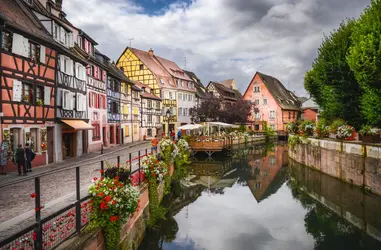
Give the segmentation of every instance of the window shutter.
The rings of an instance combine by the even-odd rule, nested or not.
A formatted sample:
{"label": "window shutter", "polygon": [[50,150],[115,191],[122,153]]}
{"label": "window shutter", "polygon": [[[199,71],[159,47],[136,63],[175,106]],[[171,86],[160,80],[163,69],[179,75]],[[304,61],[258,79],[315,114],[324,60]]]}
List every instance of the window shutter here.
{"label": "window shutter", "polygon": [[73,76],[74,74],[73,69],[74,71],[73,66],[74,68],[74,63],[70,58],[68,61],[68,68],[69,66],[68,73],[69,75]]}
{"label": "window shutter", "polygon": [[88,95],[89,104],[88,104],[90,108],[92,107],[91,102],[91,97],[92,93],[90,91]]}
{"label": "window shutter", "polygon": [[106,81],[106,71],[103,71],[103,75],[102,78],[103,76],[102,81]]}
{"label": "window shutter", "polygon": [[29,41],[28,39],[24,37],[23,42],[23,56],[25,57],[29,57]]}
{"label": "window shutter", "polygon": [[82,108],[80,94],[78,93],[76,93],[76,110],[79,111],[83,111],[81,110]]}
{"label": "window shutter", "polygon": [[16,33],[13,33],[12,50],[12,52],[16,54],[24,56],[23,55],[23,47],[24,37]]}
{"label": "window shutter", "polygon": [[79,69],[80,71],[79,67],[79,63],[75,62],[74,65],[75,63],[75,77],[78,78],[79,78]]}
{"label": "window shutter", "polygon": [[46,52],[45,47],[42,45],[40,45],[40,63],[44,63],[45,65]]}
{"label": "window shutter", "polygon": [[63,44],[65,42],[65,38],[64,40],[65,35],[65,31],[63,27],[60,27],[60,40]]}
{"label": "window shutter", "polygon": [[64,70],[65,58],[63,55],[60,55],[60,66],[59,64],[60,67],[59,68],[61,72],[65,72],[66,73]]}
{"label": "window shutter", "polygon": [[81,65],[82,71],[82,80],[87,81],[86,67]]}
{"label": "window shutter", "polygon": [[58,106],[62,106],[62,89],[58,88],[57,91],[57,96],[55,97],[56,101],[56,105]]}
{"label": "window shutter", "polygon": [[70,106],[70,110],[74,110],[76,102],[75,94],[71,92],[68,91],[69,95],[68,93],[68,101]]}
{"label": "window shutter", "polygon": [[21,82],[17,80],[13,80],[13,88],[12,95],[13,93],[12,100],[16,102],[21,102],[21,98],[22,98],[21,94],[22,90],[22,84]]}
{"label": "window shutter", "polygon": [[73,33],[69,33],[69,45],[70,47],[74,47],[74,44]]}
{"label": "window shutter", "polygon": [[82,107],[82,111],[86,111],[86,107],[87,109],[86,105],[87,101],[86,100],[86,95],[81,94],[81,99],[82,99],[81,103]]}
{"label": "window shutter", "polygon": [[44,105],[50,105],[51,93],[51,87],[45,86],[44,89]]}
{"label": "window shutter", "polygon": [[69,108],[69,102],[68,97],[69,91],[65,90],[62,90],[62,108],[66,110],[70,109]]}

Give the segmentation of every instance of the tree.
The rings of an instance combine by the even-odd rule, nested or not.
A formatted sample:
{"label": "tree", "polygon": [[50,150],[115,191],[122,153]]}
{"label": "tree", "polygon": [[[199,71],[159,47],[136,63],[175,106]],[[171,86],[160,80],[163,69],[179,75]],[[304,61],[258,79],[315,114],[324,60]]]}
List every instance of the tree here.
{"label": "tree", "polygon": [[312,68],[306,75],[304,80],[305,88],[316,102],[323,110],[321,116],[329,121],[339,118],[343,119],[358,129],[364,121],[360,115],[361,99],[363,92],[354,74],[348,65],[346,57],[349,51],[352,41],[351,37],[355,24],[355,20],[348,20],[340,24],[338,29],[331,33],[329,36],[325,36],[321,45],[318,51],[318,57],[314,60]]}
{"label": "tree", "polygon": [[353,41],[347,59],[348,63],[353,71],[356,78],[364,91],[364,95],[362,97],[362,112],[368,123],[374,125],[381,126],[381,43],[381,0],[372,0],[371,5],[367,7],[358,20],[353,30],[352,39]]}
{"label": "tree", "polygon": [[255,110],[255,106],[252,103],[245,100],[240,99],[234,103],[226,105],[225,104],[225,108],[221,111],[220,117],[220,121],[228,123],[236,123],[245,124],[253,109],[254,108]]}
{"label": "tree", "polygon": [[252,111],[257,112],[258,109],[250,102],[243,100],[238,100],[233,103],[225,103],[222,105],[223,101],[219,98],[210,96],[212,97],[204,100],[199,107],[192,108],[190,112],[192,122],[198,123],[208,121],[219,121],[229,123],[238,123],[243,124],[246,122]]}
{"label": "tree", "polygon": [[196,123],[203,122],[207,121],[207,119],[213,120],[214,121],[219,119],[220,113],[221,100],[218,98],[211,96],[210,97],[202,101],[199,107],[192,108],[190,111],[191,118],[192,122]]}

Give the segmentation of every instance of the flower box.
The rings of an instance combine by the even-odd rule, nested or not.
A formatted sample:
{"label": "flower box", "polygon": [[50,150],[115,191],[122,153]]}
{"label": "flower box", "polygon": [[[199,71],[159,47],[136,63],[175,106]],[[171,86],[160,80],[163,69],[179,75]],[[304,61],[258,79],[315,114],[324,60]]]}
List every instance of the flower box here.
{"label": "flower box", "polygon": [[381,143],[381,139],[380,135],[362,135],[361,137],[360,135],[360,140],[365,143]]}

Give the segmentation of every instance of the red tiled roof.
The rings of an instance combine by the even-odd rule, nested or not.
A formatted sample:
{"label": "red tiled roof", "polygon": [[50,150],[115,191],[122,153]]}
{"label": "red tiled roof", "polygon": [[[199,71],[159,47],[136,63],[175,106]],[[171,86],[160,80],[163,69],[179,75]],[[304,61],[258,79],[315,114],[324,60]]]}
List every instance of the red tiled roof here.
{"label": "red tiled roof", "polygon": [[146,91],[151,89],[151,88],[144,84],[140,82],[133,81],[134,85],[139,88],[141,89],[145,88],[145,92],[144,90],[141,94],[142,97],[145,98],[159,100],[160,100],[162,99],[148,92],[146,92]]}
{"label": "red tiled roof", "polygon": [[[157,56],[155,56],[167,71],[168,72],[174,77],[184,80],[188,81],[192,81],[184,71],[175,63],[171,61],[161,57]],[[175,73],[177,72],[178,74]]]}
{"label": "red tiled roof", "polygon": [[149,53],[148,52],[133,48],[128,48],[150,69],[155,75],[166,77],[170,77],[170,76],[166,71],[160,64],[156,62],[153,56],[149,55]]}

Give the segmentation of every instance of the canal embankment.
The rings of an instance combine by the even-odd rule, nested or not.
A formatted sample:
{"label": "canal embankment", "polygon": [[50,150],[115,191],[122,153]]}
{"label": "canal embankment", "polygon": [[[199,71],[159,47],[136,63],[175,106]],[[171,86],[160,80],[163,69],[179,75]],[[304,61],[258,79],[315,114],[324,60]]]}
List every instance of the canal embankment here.
{"label": "canal embankment", "polygon": [[378,195],[381,195],[381,144],[365,144],[358,142],[344,141],[329,139],[305,138],[307,139],[301,139],[299,142],[289,146],[288,154],[290,158],[300,163],[346,182],[362,187],[369,191]]}

